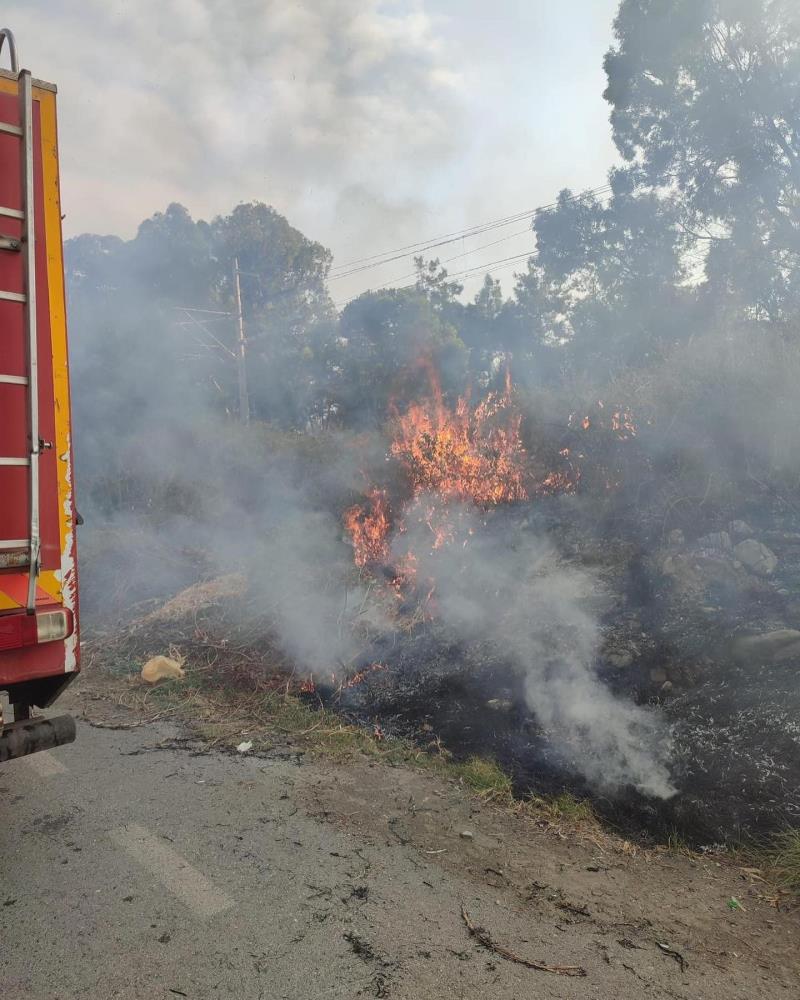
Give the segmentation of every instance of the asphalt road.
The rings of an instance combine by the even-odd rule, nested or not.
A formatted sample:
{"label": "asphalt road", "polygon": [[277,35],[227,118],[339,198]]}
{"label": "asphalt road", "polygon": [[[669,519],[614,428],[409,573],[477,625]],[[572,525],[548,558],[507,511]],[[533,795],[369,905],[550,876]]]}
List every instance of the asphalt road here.
{"label": "asphalt road", "polygon": [[336,853],[339,867],[362,866],[344,837],[305,816],[292,801],[291,786],[296,763],[151,749],[172,735],[166,727],[114,732],[80,725],[77,744],[9,763],[0,773],[0,865],[0,991],[4,1000],[102,998],[260,998],[353,997],[375,977],[343,936],[345,928],[314,919],[309,897]]}
{"label": "asphalt road", "polygon": [[[266,758],[210,751],[158,723],[119,731],[80,723],[76,744],[10,763],[0,770],[0,1000],[227,1000],[320,1000],[324,998],[389,997],[393,1000],[527,1000],[533,996],[571,1000],[736,1000],[800,996],[797,949],[800,925],[796,914],[780,914],[768,903],[762,883],[714,863],[677,856],[639,854],[592,836],[580,838],[522,822],[511,812],[485,807],[456,782],[442,782],[411,769],[354,762],[334,766],[277,752]],[[469,935],[464,910],[497,941],[534,960],[578,966],[586,975],[577,978],[532,967]],[[735,913],[726,904],[733,895],[745,902]]]}

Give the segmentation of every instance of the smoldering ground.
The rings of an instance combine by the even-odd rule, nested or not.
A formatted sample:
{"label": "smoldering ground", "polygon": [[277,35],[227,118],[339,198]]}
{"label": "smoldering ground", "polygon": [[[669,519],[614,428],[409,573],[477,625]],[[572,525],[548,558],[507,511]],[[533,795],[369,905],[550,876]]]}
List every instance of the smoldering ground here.
{"label": "smoldering ground", "polygon": [[[477,509],[459,505],[449,511],[452,522],[458,525],[456,537],[436,548],[425,519],[408,512],[408,529],[394,539],[394,552],[413,551],[416,556],[418,577],[432,586],[432,613],[451,629],[457,642],[489,641],[511,671],[522,677],[526,702],[540,726],[560,749],[568,766],[596,788],[614,795],[629,786],[646,795],[667,798],[676,793],[669,776],[669,734],[658,713],[613,696],[595,674],[601,637],[599,617],[611,599],[597,578],[560,558],[552,543],[525,530],[513,531],[500,520],[490,520]],[[423,495],[415,500],[420,512],[437,500]]]}

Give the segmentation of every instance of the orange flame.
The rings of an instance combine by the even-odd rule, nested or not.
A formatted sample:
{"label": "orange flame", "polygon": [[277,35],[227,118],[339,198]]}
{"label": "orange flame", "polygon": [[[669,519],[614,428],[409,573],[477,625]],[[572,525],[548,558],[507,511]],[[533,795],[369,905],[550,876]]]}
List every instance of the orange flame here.
{"label": "orange flame", "polygon": [[368,495],[368,505],[355,505],[347,510],[344,515],[344,524],[353,542],[355,563],[359,568],[371,563],[383,563],[389,558],[388,537],[390,529],[389,506],[386,490],[372,489]]}
{"label": "orange flame", "polygon": [[390,451],[405,469],[415,495],[426,493],[447,500],[471,501],[482,506],[527,499],[524,477],[525,451],[520,437],[521,415],[510,412],[504,421],[497,418],[511,406],[511,384],[508,376],[504,393],[492,393],[474,409],[470,408],[468,395],[460,397],[452,410],[444,401],[438,375],[430,368],[431,395],[428,399],[411,404],[406,413],[397,417],[395,432]]}
{"label": "orange flame", "polygon": [[[460,504],[479,509],[551,494],[576,492],[582,478],[583,446],[560,448],[561,467],[535,479],[521,435],[522,416],[513,406],[513,389],[508,371],[503,391],[490,393],[474,407],[466,393],[452,405],[446,402],[439,377],[428,359],[420,363],[427,371],[431,391],[427,397],[411,403],[402,414],[392,403],[392,439],[388,450],[404,474],[409,498],[400,510],[391,510],[387,490],[371,488],[363,502],[346,510],[343,523],[352,540],[356,566],[392,565],[393,583],[398,592],[417,578],[417,555],[401,542],[413,522],[428,528],[432,552],[458,540],[467,546],[472,530]],[[622,406],[615,408],[598,399],[595,411],[571,413],[566,428],[590,439],[610,432],[617,440],[626,441],[636,436],[637,430],[631,411]],[[431,580],[426,603],[431,601],[435,587]],[[608,489],[620,484],[609,481]]]}
{"label": "orange flame", "polygon": [[[426,364],[431,390],[429,397],[411,404],[403,415],[392,408],[394,417],[393,436],[389,451],[404,471],[413,496],[402,515],[394,520],[394,528],[401,534],[405,529],[404,515],[412,516],[431,530],[433,550],[453,541],[456,526],[447,506],[450,501],[470,502],[481,507],[528,499],[528,491],[524,482],[526,455],[520,432],[522,417],[512,409],[512,385],[507,374],[504,392],[490,394],[473,409],[467,395],[460,397],[453,408],[445,402],[438,375],[430,364]],[[389,542],[392,520],[387,491],[372,487],[363,503],[352,506],[344,513],[344,525],[352,540],[355,564],[360,568],[373,564],[386,564],[390,557]],[[416,578],[416,557],[408,551],[396,561],[395,577],[400,583]]]}

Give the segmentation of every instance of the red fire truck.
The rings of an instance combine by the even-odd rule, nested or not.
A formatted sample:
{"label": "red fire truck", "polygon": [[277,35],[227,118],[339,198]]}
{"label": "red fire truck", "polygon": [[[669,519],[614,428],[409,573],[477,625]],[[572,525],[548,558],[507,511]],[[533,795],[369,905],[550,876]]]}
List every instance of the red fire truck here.
{"label": "red fire truck", "polygon": [[71,716],[32,718],[31,707],[48,707],[76,674],[79,662],[72,452],[56,116],[56,88],[19,69],[13,34],[0,29],[0,54],[8,51],[11,70],[0,70],[0,699],[0,762],[72,741],[76,730]]}

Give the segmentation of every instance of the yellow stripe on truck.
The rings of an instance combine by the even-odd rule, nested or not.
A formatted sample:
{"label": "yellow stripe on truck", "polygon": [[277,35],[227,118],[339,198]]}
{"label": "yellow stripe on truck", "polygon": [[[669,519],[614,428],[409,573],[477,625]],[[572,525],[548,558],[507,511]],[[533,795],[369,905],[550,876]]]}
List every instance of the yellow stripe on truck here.
{"label": "yellow stripe on truck", "polygon": [[39,102],[42,151],[44,215],[46,237],[48,282],[55,407],[56,449],[58,460],[58,485],[60,545],[62,556],[62,572],[54,575],[54,580],[42,580],[41,585],[58,600],[62,599],[61,585],[66,562],[71,562],[73,541],[71,445],[70,438],[70,401],[68,371],[66,316],[62,243],[56,112],[56,96],[54,92],[34,87],[34,96]]}
{"label": "yellow stripe on truck", "polygon": [[8,595],[1,591],[0,592],[0,611],[12,610],[20,608],[20,605]]}

